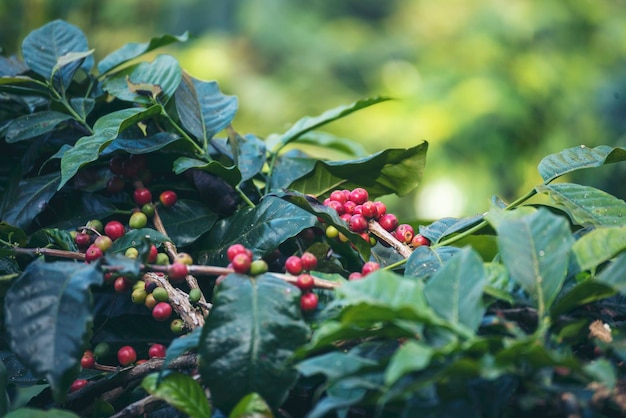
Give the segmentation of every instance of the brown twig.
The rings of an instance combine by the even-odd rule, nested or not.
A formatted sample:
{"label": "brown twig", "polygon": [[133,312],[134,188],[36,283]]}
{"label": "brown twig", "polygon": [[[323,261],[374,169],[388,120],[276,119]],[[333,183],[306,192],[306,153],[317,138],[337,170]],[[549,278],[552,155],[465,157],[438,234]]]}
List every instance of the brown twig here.
{"label": "brown twig", "polygon": [[83,261],[85,260],[85,254],[83,253],[56,249],[46,248],[27,248],[15,247],[11,250],[18,254],[25,254],[35,256],[40,256],[40,255],[78,260]]}
{"label": "brown twig", "polygon": [[373,220],[369,222],[369,231],[375,235],[380,239],[384,241],[390,245],[401,255],[407,259],[412,253],[411,248],[407,245],[399,241],[390,233],[386,230],[377,222],[377,221]]}
{"label": "brown twig", "polygon": [[[191,330],[204,325],[205,321],[205,316],[193,307],[189,301],[188,294],[181,290],[172,286],[170,282],[163,276],[152,272],[148,272],[143,275],[145,281],[152,281],[156,283],[167,290],[169,297],[169,301],[173,309],[182,319],[186,327]],[[206,301],[202,301],[205,307],[211,306]],[[202,310],[208,312],[207,308]]]}

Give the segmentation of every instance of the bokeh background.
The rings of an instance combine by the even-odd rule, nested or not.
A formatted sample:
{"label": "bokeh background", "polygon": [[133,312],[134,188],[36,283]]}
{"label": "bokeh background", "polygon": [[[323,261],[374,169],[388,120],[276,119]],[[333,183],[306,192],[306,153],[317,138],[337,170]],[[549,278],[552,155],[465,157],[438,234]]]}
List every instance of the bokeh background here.
{"label": "bokeh background", "polygon": [[[237,131],[262,136],[282,131],[299,118],[366,97],[382,95],[397,98],[358,113],[329,126],[326,131],[358,141],[369,154],[391,147],[408,147],[426,139],[430,145],[426,170],[421,186],[413,195],[389,202],[401,217],[434,219],[446,216],[464,216],[486,211],[494,194],[511,201],[540,182],[535,166],[545,155],[582,144],[623,146],[626,129],[626,0],[566,0],[277,0],[75,0],[0,0],[0,45],[5,55],[18,54],[21,41],[31,30],[59,17],[79,26],[86,34],[99,59],[128,42],[143,42],[163,33],[180,34],[188,30],[194,39],[159,52],[171,53],[195,77],[219,82],[223,91],[240,98],[240,108],[234,124]],[[579,173],[575,179],[625,198],[626,172],[622,164]]]}

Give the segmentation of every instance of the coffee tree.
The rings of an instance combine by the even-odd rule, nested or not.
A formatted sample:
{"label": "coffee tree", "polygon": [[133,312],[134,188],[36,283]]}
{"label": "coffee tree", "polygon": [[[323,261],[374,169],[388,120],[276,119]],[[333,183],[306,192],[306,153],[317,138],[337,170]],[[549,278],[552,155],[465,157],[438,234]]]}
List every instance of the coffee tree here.
{"label": "coffee tree", "polygon": [[407,195],[419,185],[428,143],[335,162],[314,157],[315,147],[334,149],[351,156],[355,144],[318,131],[322,126],[387,99],[365,99],[295,122],[287,131],[262,138],[234,130],[237,98],[223,94],[215,81],[200,81],[181,69],[175,57],[161,54],[146,62],[140,57],[166,45],[187,40],[187,35],[155,37],[148,42],[126,44],[97,63],[81,29],[57,20],[30,33],[22,43],[22,58],[0,58],[0,132],[2,136],[0,259],[3,311],[0,381],[0,412],[9,416],[279,416],[476,416],[621,416],[626,411],[623,362],[626,356],[623,321],[626,266],[626,203],[594,187],[556,180],[574,171],[626,160],[626,148],[578,146],[544,158],[537,167],[543,182],[512,203],[495,196],[484,214],[465,218],[446,218],[418,225],[399,220],[378,198],[387,194]]}

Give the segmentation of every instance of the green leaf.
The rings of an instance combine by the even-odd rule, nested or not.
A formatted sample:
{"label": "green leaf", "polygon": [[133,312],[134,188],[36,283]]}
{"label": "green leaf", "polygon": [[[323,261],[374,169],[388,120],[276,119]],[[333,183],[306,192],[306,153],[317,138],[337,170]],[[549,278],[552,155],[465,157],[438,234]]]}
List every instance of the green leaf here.
{"label": "green leaf", "polygon": [[349,115],[357,111],[375,104],[390,100],[390,98],[380,97],[370,98],[357,101],[349,105],[340,106],[329,110],[317,116],[313,117],[307,116],[302,118],[296,122],[284,133],[278,136],[268,137],[268,147],[273,148],[275,153],[287,144],[297,139],[304,134],[312,130],[341,118]]}
{"label": "green leaf", "polygon": [[69,72],[73,75],[77,67],[80,66],[85,59],[93,54],[95,50],[93,49],[88,51],[78,52],[69,52],[57,58],[57,62],[52,70],[52,77],[54,78],[57,73],[63,73],[68,66]]}
{"label": "green leaf", "polygon": [[362,157],[368,154],[363,146],[359,143],[349,139],[338,137],[329,133],[316,131],[310,131],[298,138],[298,143],[303,144],[314,145],[326,149],[331,149],[350,155],[357,157]]}
{"label": "green leaf", "polygon": [[615,387],[617,383],[617,375],[614,365],[606,358],[599,358],[585,365],[583,368],[586,374],[590,376],[596,382],[605,387],[608,391],[612,391]]}
{"label": "green leaf", "polygon": [[235,165],[228,167],[217,161],[213,160],[208,162],[192,158],[184,157],[179,157],[174,162],[173,170],[175,174],[181,174],[192,168],[200,169],[209,173],[215,174],[233,186],[238,185],[241,181],[241,174],[237,166]]}
{"label": "green leaf", "polygon": [[282,243],[307,228],[314,226],[316,222],[316,217],[296,206],[273,196],[267,196],[254,208],[242,208],[231,217],[220,220],[199,242],[199,248],[203,249],[199,254],[197,261],[201,264],[226,266],[228,262],[226,255],[227,248],[234,243],[239,243],[252,250],[254,254],[262,257],[274,251]]}
{"label": "green leaf", "polygon": [[596,226],[594,227],[626,225],[626,203],[622,200],[615,197],[605,192],[592,187],[582,185],[567,183],[560,183],[549,185],[541,185],[536,188],[537,192],[547,194],[555,202],[555,206],[568,214],[574,223],[583,226]]}
{"label": "green leaf", "polygon": [[147,392],[156,397],[163,400],[180,411],[193,418],[203,418],[210,417],[212,413],[210,405],[202,387],[191,376],[177,372],[172,372],[161,378],[158,373],[154,373],[145,377],[142,382],[142,386]]}
{"label": "green leaf", "polygon": [[560,315],[569,313],[574,308],[602,300],[615,295],[617,291],[609,284],[594,279],[590,279],[578,284],[567,292],[563,297],[559,298],[551,308],[551,315],[556,318]]}
{"label": "green leaf", "polygon": [[536,301],[540,312],[545,313],[559,292],[566,276],[573,239],[567,220],[563,217],[555,215],[543,207],[536,211],[529,207],[525,207],[512,211],[505,211],[494,208],[487,213],[487,220],[495,227],[498,237],[498,246],[502,259],[512,278]]}
{"label": "green leaf", "polygon": [[611,286],[623,295],[626,294],[626,283],[623,279],[626,275],[626,252],[622,252],[609,263],[607,267],[602,270],[596,277],[596,280],[600,282]]}
{"label": "green leaf", "polygon": [[181,141],[182,137],[177,134],[169,132],[159,132],[148,137],[134,138],[118,138],[108,145],[105,150],[101,155],[107,154],[107,155],[119,150],[123,150],[130,154],[145,154],[160,150],[177,141],[185,142],[187,141]]}
{"label": "green leaf", "polygon": [[419,233],[429,239],[433,243],[439,243],[441,239],[453,234],[461,232],[470,228],[481,222],[483,219],[483,215],[478,215],[466,218],[456,218],[448,217],[440,219],[427,226],[419,226]]}
{"label": "green leaf", "polygon": [[[160,98],[159,103],[165,105],[174,94],[180,83],[182,78],[182,71],[178,62],[174,57],[167,55],[159,55],[151,62],[142,62],[126,69],[115,75],[107,78],[103,84],[103,88],[106,92],[119,99],[124,101],[147,104],[151,104],[155,100],[151,97],[154,93]],[[136,90],[145,90],[151,90],[151,95],[146,95],[141,94]]]}
{"label": "green leaf", "polygon": [[159,246],[165,242],[171,242],[171,239],[167,236],[151,228],[143,228],[141,229],[129,230],[121,237],[114,242],[110,250],[114,252],[122,252],[129,248],[138,246],[143,240],[148,239],[153,245]]}
{"label": "green leaf", "polygon": [[166,34],[152,38],[149,42],[143,43],[128,43],[108,55],[99,62],[97,67],[100,74],[104,74],[133,59],[158,48],[174,43],[187,41],[189,37],[187,31],[181,35],[177,36]]}
{"label": "green leaf", "polygon": [[70,115],[54,111],[41,111],[19,117],[13,120],[8,124],[5,138],[8,143],[12,143],[35,137],[49,132],[55,129],[57,125],[71,118]]}
{"label": "green leaf", "polygon": [[238,109],[238,101],[236,97],[224,95],[220,90],[216,81],[207,82],[196,79],[183,72],[182,81],[175,93],[177,111],[183,126],[201,142],[210,139],[229,125],[232,121]]}
{"label": "green leaf", "polygon": [[4,416],[4,418],[80,418],[79,416],[70,411],[58,409],[39,410],[32,408],[21,408],[11,412]]}
{"label": "green leaf", "polygon": [[196,350],[199,345],[202,328],[195,328],[193,331],[185,335],[175,339],[171,342],[166,351],[166,355],[162,367],[162,371],[165,370],[172,361],[189,350]]}
{"label": "green leaf", "polygon": [[452,257],[460,251],[459,248],[448,246],[440,247],[420,246],[413,251],[409,257],[405,266],[405,276],[418,278],[422,280],[426,280],[436,272]]}
{"label": "green leaf", "polygon": [[608,164],[626,160],[626,148],[622,147],[616,147],[614,148],[604,145],[592,148],[591,149],[583,145],[567,149],[558,153],[547,156],[539,163],[538,167],[539,173],[543,179],[544,183],[548,183],[557,178],[565,174],[581,169],[597,167]]}
{"label": "green leaf", "polygon": [[63,155],[61,162],[61,170],[62,174],[60,183],[57,190],[59,190],[77,173],[79,169],[89,163],[97,160],[100,152],[121,133],[125,129],[142,120],[160,113],[161,106],[156,105],[146,109],[142,108],[132,108],[124,109],[107,114],[98,119],[94,125],[94,135],[83,137],[78,140],[73,147],[67,150]]}
{"label": "green leaf", "polygon": [[226,411],[231,410],[241,398],[252,392],[259,393],[273,409],[283,404],[298,375],[290,363],[294,350],[305,342],[308,334],[308,328],[301,316],[299,304],[300,293],[297,288],[269,274],[253,277],[231,274],[218,287],[212,310],[203,329],[199,350],[201,374],[210,391],[216,407]]}
{"label": "green leaf", "polygon": [[[312,171],[302,177],[295,179],[287,188],[295,190],[305,194],[319,196],[338,188],[352,189],[356,187],[363,187],[367,189],[371,198],[394,193],[400,196],[406,195],[412,191],[419,185],[425,164],[426,153],[428,146],[427,142],[423,142],[415,147],[404,149],[388,149],[367,157],[346,161],[334,161],[328,162],[317,160]],[[284,187],[273,183],[274,187]]]}
{"label": "green leaf", "polygon": [[72,108],[84,121],[93,109],[95,105],[95,100],[91,98],[84,98],[79,97],[70,99],[70,104]]}
{"label": "green leaf", "polygon": [[298,150],[292,149],[278,156],[275,161],[271,176],[268,181],[269,185],[269,190],[274,190],[285,189],[294,181],[308,174],[314,169],[317,159],[306,157]]}
{"label": "green leaf", "polygon": [[96,193],[91,193],[85,192],[80,194],[80,200],[73,202],[73,209],[70,213],[70,218],[59,219],[55,226],[60,229],[75,229],[77,226],[84,225],[89,221],[93,219],[101,219],[109,217],[116,212],[117,208],[114,206],[109,198]]}
{"label": "green leaf", "polygon": [[429,364],[435,352],[431,347],[418,341],[410,340],[402,345],[392,357],[388,366],[385,371],[385,384],[390,387],[397,382],[400,378],[409,373],[424,370]]}
{"label": "green leaf", "polygon": [[365,369],[376,367],[379,363],[374,360],[365,358],[352,352],[332,351],[332,352],[321,354],[310,358],[298,363],[297,370],[304,376],[309,377],[318,374],[323,374],[329,384],[349,376],[353,375]]}
{"label": "green leaf", "polygon": [[191,245],[203,234],[211,229],[218,219],[218,215],[196,200],[180,199],[171,207],[163,207],[159,209],[159,214],[166,230],[169,236],[176,246],[183,247]]}
{"label": "green leaf", "polygon": [[[79,53],[88,51],[88,44],[84,33],[77,27],[61,20],[55,20],[29,33],[22,42],[22,53],[25,63],[36,73],[48,80],[52,78],[59,59],[70,52]],[[75,62],[62,68],[55,76],[56,81],[60,81],[62,87],[67,87],[76,71],[80,66],[87,71],[93,66],[93,58],[89,57],[81,63]]]}
{"label": "green leaf", "polygon": [[599,228],[589,232],[576,241],[572,247],[574,258],[578,265],[580,271],[584,271],[589,270],[612,258],[626,249],[626,226],[620,227],[611,227]]}
{"label": "green leaf", "polygon": [[235,160],[235,164],[241,173],[241,181],[244,182],[259,174],[266,162],[266,148],[265,143],[254,135],[248,135],[242,136],[230,129],[228,136],[230,145],[233,149],[233,153]]}
{"label": "green leaf", "polygon": [[11,244],[16,243],[21,247],[25,246],[28,239],[28,235],[21,229],[14,226],[3,220],[0,224],[0,239]]}
{"label": "green leaf", "polygon": [[454,324],[460,324],[474,331],[478,328],[485,312],[485,308],[482,301],[483,293],[483,288],[485,284],[485,273],[482,260],[470,246],[462,249],[436,272],[427,282],[424,289],[425,296],[430,305],[437,314]]}
{"label": "green leaf", "polygon": [[273,418],[274,416],[271,409],[260,395],[256,393],[252,393],[247,395],[242,399],[239,402],[231,412],[228,418]]}
{"label": "green leaf", "polygon": [[5,207],[9,208],[1,215],[4,221],[19,228],[26,229],[30,226],[35,217],[47,207],[48,203],[57,191],[57,186],[60,180],[58,173],[53,173],[42,176],[31,178],[27,178],[20,180],[17,194],[12,202]]}
{"label": "green leaf", "polygon": [[59,262],[49,263],[40,258],[28,265],[21,276],[13,282],[6,295],[4,312],[11,349],[34,374],[46,378],[50,384],[57,402],[62,400],[68,388],[77,375],[80,365],[78,361],[84,349],[92,317],[90,285],[102,284],[102,274],[96,264],[88,264],[73,262]]}

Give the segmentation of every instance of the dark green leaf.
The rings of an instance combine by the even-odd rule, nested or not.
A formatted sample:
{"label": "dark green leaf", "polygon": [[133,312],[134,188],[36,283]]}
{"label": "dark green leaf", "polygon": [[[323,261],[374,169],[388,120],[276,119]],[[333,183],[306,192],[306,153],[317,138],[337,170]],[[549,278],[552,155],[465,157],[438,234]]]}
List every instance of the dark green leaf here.
{"label": "dark green leaf", "polygon": [[297,150],[289,150],[276,158],[269,182],[269,189],[272,190],[286,189],[291,183],[313,171],[317,159],[305,157]]}
{"label": "dark green leaf", "polygon": [[229,415],[229,418],[273,418],[274,416],[271,409],[260,395],[256,393],[252,393],[245,396],[234,408]]}
{"label": "dark green leaf", "polygon": [[591,149],[583,145],[567,149],[558,153],[547,156],[539,163],[538,167],[539,173],[546,184],[563,175],[580,169],[597,167],[608,164],[626,160],[626,148],[620,147],[611,147],[604,145],[592,148]]}
{"label": "dark green leaf", "polygon": [[235,157],[235,163],[241,172],[242,182],[249,180],[258,174],[262,169],[266,161],[266,150],[265,143],[253,135],[248,135],[242,136],[229,129],[229,142],[233,150],[233,154]]}
{"label": "dark green leaf", "polygon": [[483,220],[483,214],[461,219],[448,217],[440,219],[427,226],[419,226],[419,233],[429,239],[433,243],[437,243],[441,241],[441,239],[450,235],[461,232],[469,228],[474,226]]}
{"label": "dark green leaf", "polygon": [[8,381],[8,377],[7,370],[3,362],[0,359],[0,416],[4,416],[7,414],[9,407],[9,398],[7,392]]}
{"label": "dark green leaf", "polygon": [[316,222],[316,217],[296,206],[274,196],[266,196],[254,209],[248,208],[241,209],[229,218],[223,219],[216,223],[209,233],[201,239],[199,247],[203,249],[198,258],[200,264],[217,265],[226,266],[228,262],[226,255],[227,248],[234,243],[239,243],[252,250],[254,254],[262,257],[272,252],[282,243],[307,228],[314,226]]}
{"label": "dark green leaf", "polygon": [[482,259],[469,247],[462,249],[436,272],[428,281],[424,289],[425,297],[435,312],[452,323],[462,325],[473,331],[477,329],[485,312],[485,308],[482,301],[483,293],[483,288],[485,284],[485,274]]}
{"label": "dark green leaf", "polygon": [[95,105],[95,100],[91,98],[84,98],[79,97],[75,98],[70,98],[70,105],[74,110],[81,118],[86,119],[93,109]]}
{"label": "dark green leaf", "polygon": [[389,149],[370,156],[354,160],[328,162],[317,160],[313,170],[304,176],[292,182],[288,188],[317,196],[327,193],[337,188],[343,188],[352,189],[356,187],[363,187],[367,189],[371,198],[394,193],[400,196],[404,196],[412,191],[419,185],[424,167],[426,154],[428,146],[426,142],[422,143],[414,147],[406,149]]}
{"label": "dark green leaf", "polygon": [[42,111],[31,114],[22,116],[9,123],[5,136],[8,143],[12,143],[35,137],[51,131],[58,125],[66,120],[71,119],[70,115],[54,111]]}
{"label": "dark green leaf", "polygon": [[[22,46],[22,53],[25,63],[36,73],[48,80],[51,79],[59,58],[71,52],[88,52],[88,44],[84,33],[77,27],[61,20],[55,20],[29,33],[23,41]],[[88,57],[82,64],[65,66],[62,70],[57,72],[57,77],[63,86],[67,87],[77,69],[81,65],[87,72],[93,65],[93,57]]]}
{"label": "dark green leaf", "polygon": [[159,132],[152,136],[140,138],[116,138],[111,144],[107,146],[103,154],[109,154],[121,149],[131,154],[145,154],[160,150],[168,145],[180,140],[182,140],[180,136],[174,133],[166,132]]}
{"label": "dark green leaf", "polygon": [[184,73],[180,84],[176,92],[176,107],[183,126],[201,142],[210,139],[229,125],[233,119],[238,109],[238,101],[236,97],[224,95],[215,81],[207,82],[196,79]]}
{"label": "dark green leaf", "polygon": [[5,222],[23,229],[27,229],[31,224],[34,218],[46,208],[50,200],[56,192],[60,180],[58,173],[52,173],[44,176],[22,179],[19,183],[18,190],[13,202],[7,205],[8,208],[2,217]]}
{"label": "dark green leaf", "polygon": [[596,229],[586,234],[575,242],[572,248],[574,257],[581,271],[589,270],[612,258],[619,253],[626,249],[626,226],[620,227],[608,227]]}
{"label": "dark green leaf", "polygon": [[80,65],[89,57],[91,65],[88,67],[90,68],[93,62],[93,58],[91,56],[96,50],[92,49],[88,51],[78,52],[69,52],[59,57],[52,71],[52,77],[57,78],[59,74],[61,78],[65,79],[69,82]]}
{"label": "dark green leaf", "polygon": [[172,361],[189,350],[193,350],[197,349],[199,345],[202,328],[196,328],[191,332],[181,337],[175,339],[171,342],[166,351],[166,356],[162,366],[162,370],[165,370]]}
{"label": "dark green leaf", "polygon": [[568,313],[575,308],[581,306],[607,298],[615,295],[616,291],[611,285],[593,279],[589,279],[577,285],[571,289],[562,297],[558,299],[552,307],[551,312],[553,317]]}
{"label": "dark green leaf", "polygon": [[418,341],[410,340],[402,345],[398,351],[392,357],[388,366],[385,371],[385,385],[391,386],[402,377],[410,372],[421,371],[429,365],[432,357],[435,352],[430,346]]}
{"label": "dark green leaf", "polygon": [[550,367],[561,366],[575,370],[579,369],[580,365],[577,359],[567,352],[562,350],[558,351],[547,347],[539,340],[533,337],[529,337],[525,339],[519,338],[511,341],[506,347],[498,352],[495,356],[496,365],[503,367],[510,367],[513,365],[521,365],[525,368],[529,366],[539,369],[545,367]]}
{"label": "dark green leaf", "polygon": [[308,328],[302,319],[299,306],[300,291],[269,273],[253,278],[232,273],[219,285],[212,310],[203,329],[199,351],[200,359],[200,371],[217,407],[227,411],[231,410],[242,397],[253,392],[259,393],[273,409],[283,403],[297,378],[297,372],[290,364],[294,350],[305,342],[308,334]]}
{"label": "dark green leaf", "polygon": [[79,416],[70,411],[58,409],[39,410],[32,408],[22,408],[15,410],[4,416],[4,418],[80,418]]}
{"label": "dark green leaf", "polygon": [[174,205],[167,208],[163,207],[159,209],[159,214],[169,237],[174,242],[176,246],[183,247],[190,245],[198,239],[201,235],[210,230],[218,219],[218,215],[210,210],[204,205],[194,200],[181,199]]}
{"label": "dark green leaf", "polygon": [[359,143],[349,139],[337,137],[329,133],[314,131],[310,131],[298,138],[298,144],[307,144],[314,145],[326,149],[332,149],[356,157],[362,157],[368,154],[363,146]]}
{"label": "dark green leaf", "polygon": [[583,368],[585,372],[599,384],[605,387],[608,391],[612,391],[615,387],[617,383],[617,374],[615,368],[609,359],[605,358],[600,358],[585,365]]}
{"label": "dark green leaf", "polygon": [[623,279],[626,275],[626,252],[623,252],[616,257],[596,276],[596,280],[602,283],[608,284],[625,296],[626,292],[626,283]]}
{"label": "dark green leaf", "polygon": [[47,263],[41,258],[29,264],[20,277],[12,284],[5,298],[5,310],[6,326],[10,336],[11,348],[32,372],[47,379],[57,400],[63,399],[68,388],[77,375],[80,365],[78,361],[84,349],[92,317],[90,285],[102,284],[102,274],[96,264],[88,264],[73,262],[61,262]]}
{"label": "dark green leaf", "polygon": [[309,377],[318,374],[322,374],[329,383],[336,381],[359,372],[365,369],[376,367],[380,362],[371,359],[367,359],[352,352],[333,351],[331,352],[318,355],[298,363],[297,370],[304,376]]}
{"label": "dark green leaf", "polygon": [[142,382],[142,386],[147,392],[156,397],[163,400],[180,411],[193,418],[206,418],[211,416],[211,408],[203,389],[191,376],[182,373],[172,372],[161,378],[158,373],[154,373],[145,377]]}
{"label": "dark green leaf", "polygon": [[62,172],[61,181],[57,188],[60,189],[77,173],[80,168],[89,163],[97,160],[100,153],[106,146],[118,136],[120,132],[132,125],[137,123],[142,120],[160,113],[161,107],[156,105],[146,109],[142,108],[132,108],[124,109],[107,114],[98,119],[93,127],[94,135],[83,137],[77,141],[73,147],[64,153],[61,162],[61,170]]}
{"label": "dark green leaf", "polygon": [[28,238],[27,234],[23,230],[12,225],[5,221],[1,221],[0,224],[0,239],[11,244],[16,243],[21,247],[25,246]]}
{"label": "dark green leaf", "polygon": [[349,115],[359,110],[381,102],[389,100],[389,98],[381,97],[376,97],[357,101],[349,105],[337,107],[329,110],[318,116],[313,117],[307,116],[302,118],[296,122],[284,133],[273,138],[268,138],[269,147],[274,147],[275,143],[274,153],[287,144],[297,139],[304,134],[312,130],[341,118]]}
{"label": "dark green leaf", "polygon": [[117,208],[112,203],[110,199],[97,193],[85,193],[80,194],[80,200],[73,203],[75,204],[70,218],[60,220],[54,225],[60,229],[74,229],[78,226],[84,225],[89,221],[93,219],[102,219],[108,217],[116,212]]}
{"label": "dark green leaf", "polygon": [[13,76],[24,73],[28,71],[28,67],[18,58],[15,56],[0,56],[0,76]]}
{"label": "dark green leaf", "polygon": [[574,223],[583,226],[593,226],[597,227],[626,225],[626,203],[622,200],[615,197],[603,191],[587,186],[568,183],[559,183],[550,185],[540,185],[535,189],[540,193],[544,193],[549,195],[555,203],[556,207],[565,211],[570,217]]}
{"label": "dark green leaf", "polygon": [[440,247],[420,246],[415,249],[409,257],[405,266],[405,276],[418,278],[423,280],[427,279],[440,269],[450,258],[459,252],[459,248],[448,246]]}
{"label": "dark green leaf", "polygon": [[79,251],[70,233],[64,230],[44,228],[31,235],[28,244],[29,247],[51,247],[69,251]]}
{"label": "dark green leaf", "polygon": [[545,313],[552,303],[560,290],[566,275],[569,262],[569,254],[574,240],[569,228],[569,224],[565,218],[553,214],[545,208],[535,209],[528,207],[524,207],[511,211],[505,211],[494,208],[487,214],[487,219],[496,229],[498,236],[498,246],[503,261],[513,279],[535,300],[540,311]]}
{"label": "dark green leaf", "polygon": [[234,165],[229,167],[224,166],[222,163],[214,160],[208,162],[192,158],[184,157],[180,157],[174,161],[173,171],[177,174],[180,174],[192,168],[196,168],[217,175],[231,185],[234,186],[238,185],[241,181],[241,174],[237,166]]}
{"label": "dark green leaf", "polygon": [[102,74],[106,73],[123,64],[148,52],[167,45],[178,42],[184,42],[188,40],[188,34],[186,31],[183,35],[177,36],[166,34],[152,38],[149,42],[143,43],[128,43],[108,55],[99,62],[97,66],[99,72]]}
{"label": "dark green leaf", "polygon": [[171,239],[167,236],[151,228],[143,228],[128,231],[120,238],[114,242],[110,250],[114,252],[122,252],[129,248],[138,246],[143,240],[148,239],[153,245],[159,246],[165,242],[171,242]]}

